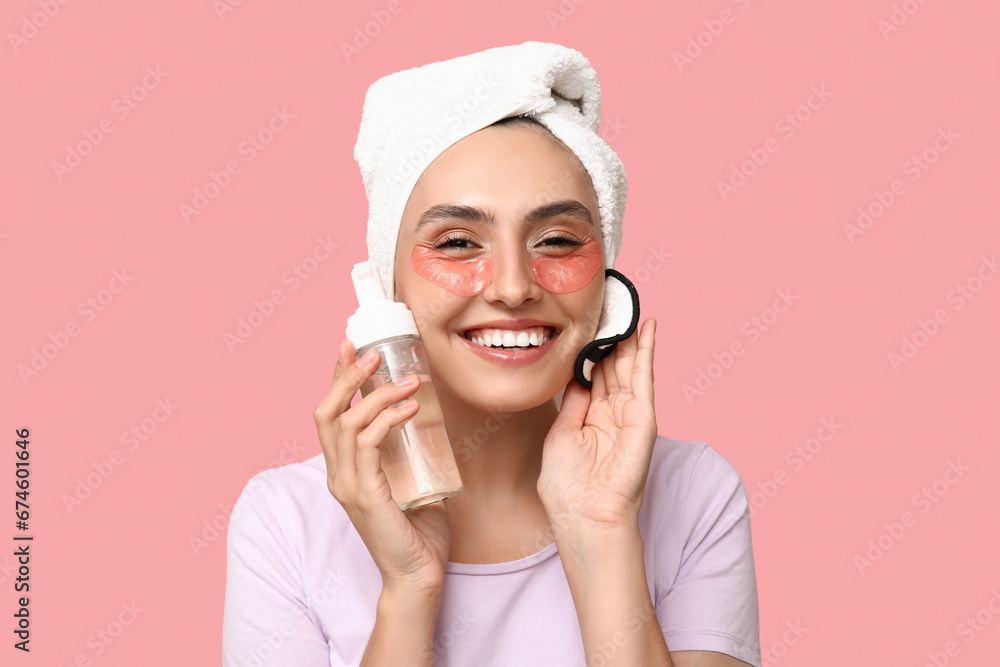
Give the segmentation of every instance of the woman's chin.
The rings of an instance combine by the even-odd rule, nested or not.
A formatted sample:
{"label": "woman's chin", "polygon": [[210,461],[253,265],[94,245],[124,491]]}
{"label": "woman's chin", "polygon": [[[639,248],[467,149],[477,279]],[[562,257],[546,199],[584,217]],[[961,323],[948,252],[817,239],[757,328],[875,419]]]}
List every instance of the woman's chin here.
{"label": "woman's chin", "polygon": [[449,394],[452,399],[473,408],[488,411],[495,411],[509,414],[531,410],[544,405],[557,396],[566,384],[542,386],[537,377],[516,378],[507,373],[507,377],[480,377],[476,379],[455,379],[461,389],[457,391],[452,390],[449,381],[438,379],[435,385]]}

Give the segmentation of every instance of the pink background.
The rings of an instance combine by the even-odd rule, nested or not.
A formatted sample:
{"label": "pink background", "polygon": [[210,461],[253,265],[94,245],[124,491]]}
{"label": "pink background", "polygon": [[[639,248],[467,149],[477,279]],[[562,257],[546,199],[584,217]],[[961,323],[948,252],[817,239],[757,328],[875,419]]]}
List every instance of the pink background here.
{"label": "pink background", "polygon": [[[348,268],[362,258],[367,202],[352,154],[366,86],[390,72],[505,44],[552,40],[579,49],[592,61],[603,83],[606,137],[626,165],[631,185],[619,268],[639,285],[643,315],[657,317],[656,399],[661,434],[710,443],[738,468],[751,495],[763,649],[770,665],[923,664],[987,665],[1000,653],[1000,585],[997,550],[997,345],[1000,281],[986,262],[1000,251],[996,200],[1000,69],[997,3],[870,0],[834,3],[701,1],[680,3],[510,2],[475,10],[472,3],[388,2],[240,3],[220,16],[212,1],[160,3],[12,0],[0,12],[4,32],[0,243],[3,337],[0,559],[0,652],[4,664],[219,664],[228,509],[253,473],[320,453],[311,413],[327,390],[346,317],[355,309]],[[15,428],[31,428],[31,655],[12,649]],[[223,338],[277,289],[283,302],[231,352]],[[239,171],[196,216],[180,213],[230,160]],[[252,161],[240,144],[267,127],[275,108],[294,115]],[[898,191],[882,215],[851,239],[845,230],[864,208],[888,202],[895,179]],[[142,610],[110,645],[96,638],[133,602]],[[755,154],[744,181],[723,200],[718,185]],[[367,26],[376,35],[348,59],[341,48]],[[52,167],[80,143],[87,154],[69,172]],[[684,394],[701,371],[715,377],[701,395]],[[769,312],[779,289],[797,297],[783,313]],[[326,262],[313,260],[319,237],[338,245]],[[920,346],[894,369],[889,353],[903,355],[903,337]],[[153,421],[158,399],[176,405],[162,422]],[[82,483],[90,495],[68,510],[65,501]],[[286,274],[297,264],[313,271],[297,284]],[[37,350],[46,366],[23,379]],[[144,441],[121,441],[130,428],[145,429]],[[693,58],[679,67],[675,55],[690,47]],[[730,360],[724,353],[736,342],[744,353]],[[925,172],[910,161],[927,151]],[[795,452],[812,444],[809,461]]]}

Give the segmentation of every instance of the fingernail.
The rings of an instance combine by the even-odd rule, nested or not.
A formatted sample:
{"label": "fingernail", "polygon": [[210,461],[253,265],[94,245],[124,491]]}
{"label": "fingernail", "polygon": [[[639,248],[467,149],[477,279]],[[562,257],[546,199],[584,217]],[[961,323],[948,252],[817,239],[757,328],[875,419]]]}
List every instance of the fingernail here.
{"label": "fingernail", "polygon": [[394,381],[397,386],[404,387],[409,387],[418,382],[418,378],[414,375],[406,375]]}

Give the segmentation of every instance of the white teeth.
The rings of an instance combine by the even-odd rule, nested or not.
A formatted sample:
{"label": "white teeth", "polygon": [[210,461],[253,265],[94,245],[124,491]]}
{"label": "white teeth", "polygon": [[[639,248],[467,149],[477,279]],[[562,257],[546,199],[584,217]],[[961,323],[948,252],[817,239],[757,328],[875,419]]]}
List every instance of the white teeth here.
{"label": "white teeth", "polygon": [[492,333],[487,332],[477,336],[468,337],[472,342],[485,347],[524,348],[543,345],[550,339],[543,330],[540,334],[539,330],[527,331],[511,331],[493,330]]}

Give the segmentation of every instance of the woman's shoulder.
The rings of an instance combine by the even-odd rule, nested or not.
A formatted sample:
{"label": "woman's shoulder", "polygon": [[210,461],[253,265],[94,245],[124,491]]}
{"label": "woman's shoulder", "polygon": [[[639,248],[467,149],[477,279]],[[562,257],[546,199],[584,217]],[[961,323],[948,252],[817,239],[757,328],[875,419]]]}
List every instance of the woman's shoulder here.
{"label": "woman's shoulder", "polygon": [[727,458],[704,442],[679,441],[658,437],[654,449],[642,509],[647,512],[643,536],[646,546],[647,574],[659,624],[672,651],[713,651],[735,657],[749,664],[760,665],[758,604],[747,494],[737,469]]}
{"label": "woman's shoulder", "polygon": [[274,502],[307,501],[325,492],[329,495],[326,484],[317,485],[316,481],[325,482],[326,474],[324,455],[320,453],[306,460],[263,470],[254,475],[245,485],[241,495],[241,500],[245,498],[249,501],[257,496],[264,497]]}
{"label": "woman's shoulder", "polygon": [[677,440],[658,435],[655,441],[650,466],[650,477],[656,476],[660,481],[671,481],[675,485],[689,486],[693,484],[742,483],[741,477],[735,467],[720,453],[705,442]]}
{"label": "woman's shoulder", "polygon": [[656,515],[646,517],[656,523],[661,518],[675,520],[681,515],[689,525],[701,516],[710,515],[720,518],[720,514],[732,515],[733,520],[747,508],[746,493],[740,474],[728,459],[705,442],[677,440],[659,435],[654,445],[644,495],[643,510]]}
{"label": "woman's shoulder", "polygon": [[320,514],[336,515],[340,506],[329,491],[326,482],[326,467],[324,455],[320,453],[306,460],[264,470],[254,475],[245,485],[234,507],[230,520],[230,533],[235,525],[246,524],[271,523],[282,526],[282,532],[292,533],[305,524],[310,517],[316,518]]}

